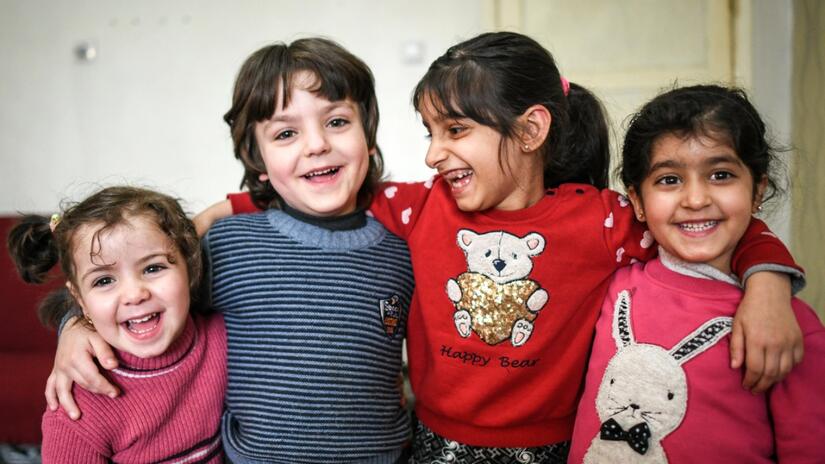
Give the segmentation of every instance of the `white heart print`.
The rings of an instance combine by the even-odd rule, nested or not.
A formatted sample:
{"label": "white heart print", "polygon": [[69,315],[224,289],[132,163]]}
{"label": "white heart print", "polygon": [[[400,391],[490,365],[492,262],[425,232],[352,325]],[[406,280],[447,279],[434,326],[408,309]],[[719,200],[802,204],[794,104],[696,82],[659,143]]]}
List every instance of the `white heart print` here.
{"label": "white heart print", "polygon": [[612,228],[614,224],[614,218],[612,212],[611,212],[604,222],[604,226],[607,228]]}
{"label": "white heart print", "polygon": [[616,251],[616,263],[621,262],[622,259],[625,252],[625,248],[621,247]]}
{"label": "white heart print", "polygon": [[652,235],[649,231],[645,231],[642,240],[641,239],[640,244],[644,249],[648,248],[654,243],[654,239]]}
{"label": "white heart print", "polygon": [[387,187],[384,191],[385,196],[390,199],[394,197],[398,189],[396,186],[389,186],[391,187]]}
{"label": "white heart print", "polygon": [[401,212],[401,219],[403,224],[407,224],[409,223],[412,210],[409,206]]}

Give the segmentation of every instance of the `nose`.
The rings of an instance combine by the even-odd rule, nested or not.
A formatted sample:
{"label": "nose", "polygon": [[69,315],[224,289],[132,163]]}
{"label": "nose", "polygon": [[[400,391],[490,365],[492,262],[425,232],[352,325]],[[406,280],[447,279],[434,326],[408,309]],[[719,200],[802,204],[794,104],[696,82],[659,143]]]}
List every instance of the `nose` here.
{"label": "nose", "polygon": [[150,293],[144,282],[138,279],[129,279],[123,283],[122,297],[121,299],[123,304],[128,305],[137,305],[149,299]]}
{"label": "nose", "polygon": [[710,198],[709,191],[706,184],[699,180],[692,180],[686,182],[684,189],[684,194],[682,202],[684,207],[692,209],[700,209],[710,205]]}
{"label": "nose", "polygon": [[326,154],[330,151],[330,146],[328,138],[323,127],[318,127],[320,128],[308,129],[305,133],[304,139],[305,143],[305,156],[314,156]]}
{"label": "nose", "polygon": [[500,259],[494,259],[492,263],[495,268],[498,272],[501,272],[506,266],[506,262]]}
{"label": "nose", "polygon": [[640,409],[640,406],[634,403],[633,403],[629,405],[632,409],[636,410]]}
{"label": "nose", "polygon": [[432,169],[437,169],[438,165],[442,162],[447,158],[445,150],[440,147],[436,141],[431,140],[425,158],[425,162],[428,167]]}

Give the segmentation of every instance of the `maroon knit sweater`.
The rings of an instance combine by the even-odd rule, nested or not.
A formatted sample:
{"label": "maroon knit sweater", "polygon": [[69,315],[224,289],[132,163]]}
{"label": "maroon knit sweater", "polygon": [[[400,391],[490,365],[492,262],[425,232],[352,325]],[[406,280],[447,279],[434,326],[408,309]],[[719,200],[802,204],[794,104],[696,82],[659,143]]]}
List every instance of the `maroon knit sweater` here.
{"label": "maroon knit sweater", "polygon": [[109,377],[123,392],[115,399],[90,393],[76,386],[73,390],[74,397],[83,414],[79,420],[73,422],[62,410],[45,412],[42,421],[43,440],[42,455],[44,463],[153,462],[217,463],[222,461],[220,426],[226,383],[226,347],[224,323],[220,315],[190,318],[182,334],[163,355],[143,360],[124,352],[117,352],[121,364]]}

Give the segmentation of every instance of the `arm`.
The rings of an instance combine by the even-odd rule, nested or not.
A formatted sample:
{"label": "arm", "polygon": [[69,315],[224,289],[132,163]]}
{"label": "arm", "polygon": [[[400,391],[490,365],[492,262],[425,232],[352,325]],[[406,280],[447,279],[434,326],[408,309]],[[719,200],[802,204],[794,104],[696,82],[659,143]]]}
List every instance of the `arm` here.
{"label": "arm", "polygon": [[104,394],[112,398],[118,396],[118,391],[100,372],[94,361],[96,357],[105,369],[113,369],[117,367],[117,361],[109,345],[95,332],[77,323],[77,317],[68,321],[59,337],[57,350],[53,369],[47,381],[45,394],[49,409],[53,411],[61,405],[71,419],[78,419],[81,413],[75,402],[71,392],[73,382],[89,391],[98,394]]}
{"label": "arm", "polygon": [[193,219],[198,236],[202,237],[217,220],[229,216],[233,215],[233,208],[231,202],[227,199],[214,204],[197,214]]}
{"label": "arm", "polygon": [[802,335],[791,305],[792,282],[796,290],[804,286],[804,275],[782,242],[759,219],[753,219],[734,253],[731,265],[735,273],[743,278],[745,285],[745,293],[735,315],[731,341],[731,368],[745,367],[743,387],[757,393],[766,391],[770,386],[784,378],[801,359],[803,354]]}

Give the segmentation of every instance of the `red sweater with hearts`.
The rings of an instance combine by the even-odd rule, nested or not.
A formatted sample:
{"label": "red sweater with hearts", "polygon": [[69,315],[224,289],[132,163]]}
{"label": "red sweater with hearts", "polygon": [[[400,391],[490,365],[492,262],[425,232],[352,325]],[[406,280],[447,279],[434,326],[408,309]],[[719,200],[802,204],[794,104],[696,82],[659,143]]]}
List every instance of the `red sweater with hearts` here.
{"label": "red sweater with hearts", "polygon": [[[569,184],[548,191],[543,199],[529,208],[513,211],[462,212],[458,209],[447,184],[438,176],[424,183],[387,183],[379,189],[369,211],[389,230],[409,242],[416,284],[407,329],[409,368],[417,418],[439,435],[468,445],[491,447],[521,447],[546,445],[570,439],[595,323],[611,274],[634,261],[654,258],[657,249],[643,224],[637,222],[627,198],[608,190],[600,191],[589,185]],[[759,221],[754,220],[736,252],[731,266],[740,277],[760,264],[770,263],[797,269],[785,246]],[[247,196],[230,196],[235,213],[255,210]]]}

